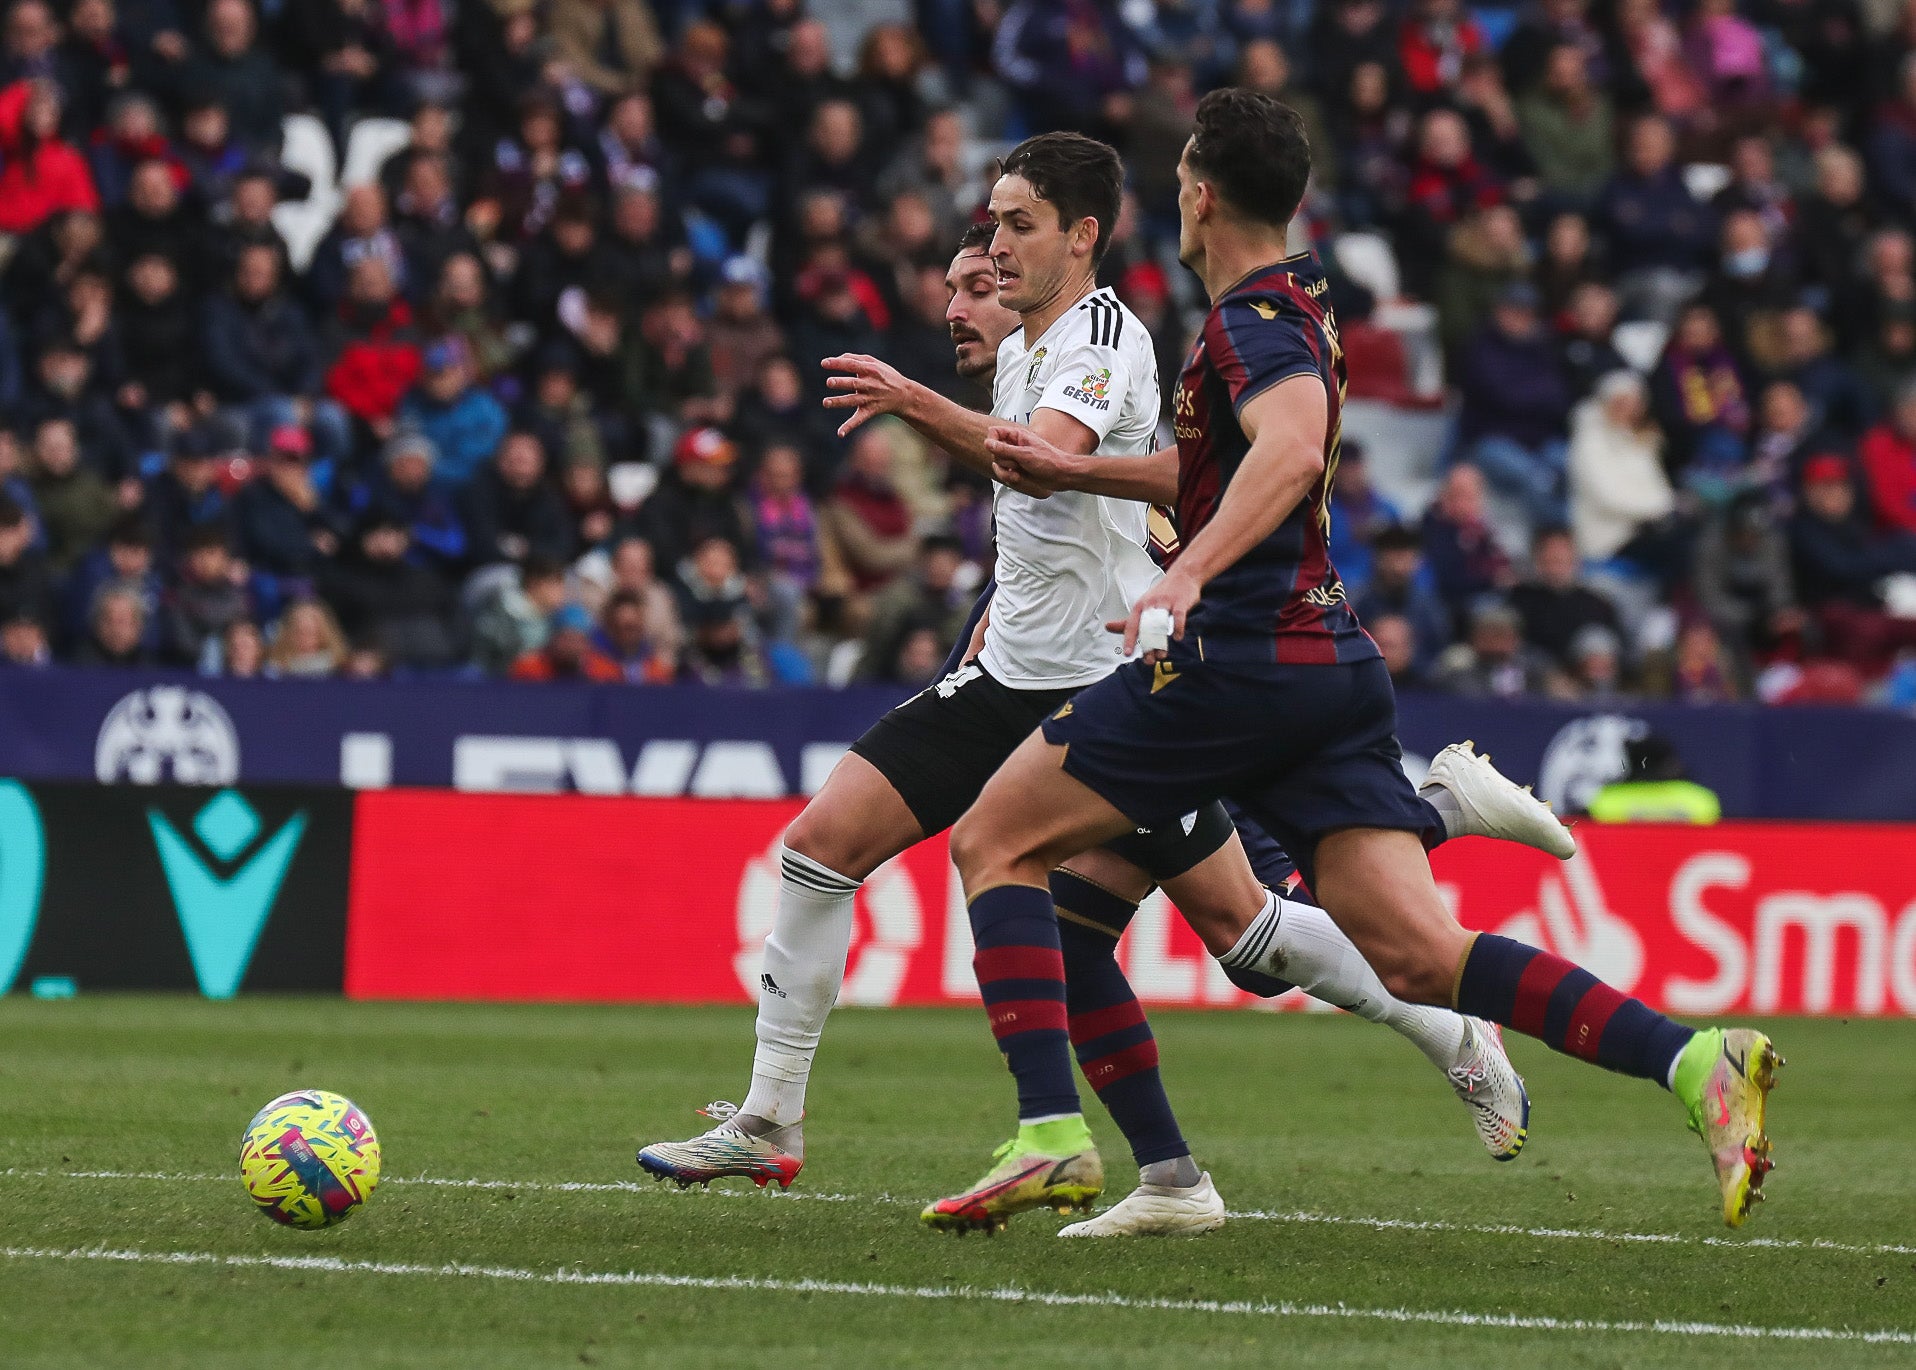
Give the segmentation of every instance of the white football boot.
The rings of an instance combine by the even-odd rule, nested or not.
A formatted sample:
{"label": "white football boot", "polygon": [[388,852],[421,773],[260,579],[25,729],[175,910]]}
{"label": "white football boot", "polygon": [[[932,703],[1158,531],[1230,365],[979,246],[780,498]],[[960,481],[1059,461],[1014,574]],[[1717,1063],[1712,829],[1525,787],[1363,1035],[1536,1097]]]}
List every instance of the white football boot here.
{"label": "white football boot", "polygon": [[1465,1033],[1452,1064],[1446,1068],[1446,1079],[1470,1112],[1482,1142],[1496,1161],[1514,1160],[1526,1142],[1530,1103],[1524,1083],[1507,1055],[1499,1027],[1480,1019],[1464,1016]]}
{"label": "white football boot", "polygon": [[1093,1218],[1064,1226],[1057,1234],[1061,1237],[1194,1236],[1220,1228],[1226,1220],[1226,1209],[1208,1173],[1204,1173],[1197,1184],[1181,1188],[1143,1183],[1111,1208]]}
{"label": "white football boot", "polygon": [[1465,829],[1460,835],[1474,835],[1517,842],[1567,861],[1578,850],[1572,833],[1528,787],[1520,787],[1497,771],[1487,756],[1476,755],[1472,741],[1448,745],[1434,759],[1419,794],[1439,787],[1454,797],[1462,813]]}

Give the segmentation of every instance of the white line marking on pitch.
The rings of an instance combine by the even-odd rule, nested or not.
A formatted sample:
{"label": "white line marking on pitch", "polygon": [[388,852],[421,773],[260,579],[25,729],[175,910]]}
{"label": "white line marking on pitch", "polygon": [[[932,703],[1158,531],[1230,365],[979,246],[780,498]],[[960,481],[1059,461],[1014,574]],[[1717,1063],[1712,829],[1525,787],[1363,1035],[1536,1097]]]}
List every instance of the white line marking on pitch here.
{"label": "white line marking on pitch", "polygon": [[[1916,1245],[1883,1243],[1845,1243],[1823,1238],[1726,1237],[1571,1228],[1529,1227],[1513,1224],[1482,1224],[1330,1214],[1310,1211],[1232,1210],[1229,1215],[1234,1220],[1306,1225],[1345,1226],[1377,1231],[1398,1231],[1654,1245],[1695,1245],[1732,1250],[1754,1249],[1823,1252],[1869,1256],[1916,1255]],[[616,1192],[673,1196],[671,1188],[656,1181],[519,1181],[416,1176],[384,1178],[382,1184],[487,1190],[571,1193]],[[232,1183],[237,1176],[191,1173],[3,1169],[0,1177],[51,1178],[80,1180]],[[866,1195],[817,1191],[784,1192],[769,1190],[715,1189],[702,1192],[715,1198],[916,1206],[920,1200],[888,1195]]]}
{"label": "white line marking on pitch", "polygon": [[833,1295],[940,1301],[981,1301],[1053,1307],[1088,1307],[1290,1318],[1317,1318],[1571,1333],[1645,1333],[1670,1336],[1916,1345],[1916,1332],[1654,1320],[1563,1319],[1547,1316],[1289,1302],[1194,1300],[1038,1290],[1017,1287],[923,1286],[731,1276],[707,1277],[632,1271],[535,1270],[509,1267],[346,1260],[330,1257],[273,1257],[97,1248],[58,1249],[5,1247],[0,1256],[8,1259],[155,1264],[421,1277],[471,1278],[554,1285],[626,1286]]}

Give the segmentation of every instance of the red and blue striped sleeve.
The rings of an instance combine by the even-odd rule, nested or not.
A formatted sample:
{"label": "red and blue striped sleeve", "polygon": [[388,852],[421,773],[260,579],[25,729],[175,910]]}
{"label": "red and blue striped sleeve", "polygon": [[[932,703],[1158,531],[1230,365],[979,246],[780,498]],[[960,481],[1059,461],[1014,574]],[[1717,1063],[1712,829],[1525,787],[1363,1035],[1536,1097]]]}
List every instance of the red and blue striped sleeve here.
{"label": "red and blue striped sleeve", "polygon": [[1322,333],[1318,322],[1282,293],[1257,293],[1228,297],[1212,314],[1206,324],[1206,346],[1211,362],[1227,385],[1234,413],[1241,415],[1245,404],[1273,386],[1300,374],[1325,378],[1327,370],[1323,357]]}

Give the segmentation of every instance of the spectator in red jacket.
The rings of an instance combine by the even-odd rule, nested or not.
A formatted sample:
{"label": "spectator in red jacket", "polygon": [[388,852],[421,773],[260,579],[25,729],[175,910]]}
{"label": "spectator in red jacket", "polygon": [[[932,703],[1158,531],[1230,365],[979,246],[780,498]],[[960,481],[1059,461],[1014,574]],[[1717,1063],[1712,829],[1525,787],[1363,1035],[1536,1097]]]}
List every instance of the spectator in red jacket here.
{"label": "spectator in red jacket", "polygon": [[1916,535],[1916,382],[1907,382],[1898,393],[1892,414],[1863,437],[1860,452],[1878,530]]}
{"label": "spectator in red jacket", "polygon": [[1500,204],[1505,196],[1498,180],[1474,155],[1469,128],[1462,115],[1447,107],[1430,110],[1419,127],[1416,153],[1410,163],[1398,233],[1398,258],[1407,289],[1419,295],[1429,295],[1437,266],[1443,262],[1450,230],[1473,211]]}
{"label": "spectator in red jacket", "polygon": [[325,391],[382,443],[391,435],[398,406],[422,371],[422,344],[409,306],[397,293],[390,266],[384,257],[369,255],[358,260],[349,271],[347,297],[341,302],[333,330],[333,358],[325,377]]}
{"label": "spectator in red jacket", "polygon": [[56,213],[67,210],[97,210],[100,204],[91,173],[82,155],[60,137],[62,108],[59,88],[50,81],[19,81],[0,92],[0,232],[19,234],[30,232]]}
{"label": "spectator in red jacket", "polygon": [[1464,59],[1487,50],[1486,38],[1475,20],[1464,14],[1461,0],[1416,0],[1400,25],[1398,40],[1399,56],[1407,84],[1419,95],[1430,96],[1454,86],[1461,72]]}

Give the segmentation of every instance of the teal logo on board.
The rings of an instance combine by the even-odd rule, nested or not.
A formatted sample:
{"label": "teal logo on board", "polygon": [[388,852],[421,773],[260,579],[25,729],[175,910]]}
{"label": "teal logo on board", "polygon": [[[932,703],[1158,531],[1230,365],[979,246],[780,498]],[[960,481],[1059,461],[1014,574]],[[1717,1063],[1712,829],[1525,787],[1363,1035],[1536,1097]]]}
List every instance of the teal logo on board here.
{"label": "teal logo on board", "polygon": [[[259,842],[263,824],[253,808],[236,790],[222,790],[194,816],[190,828],[200,847],[214,859],[210,860],[156,808],[146,812],[201,992],[209,998],[228,999],[236,993],[306,828],[306,813],[296,813],[271,836]],[[0,897],[5,895],[5,872],[0,870]]]}
{"label": "teal logo on board", "polygon": [[42,821],[33,798],[18,781],[0,781],[0,994],[10,989],[24,961],[37,921],[45,873],[46,847]]}

